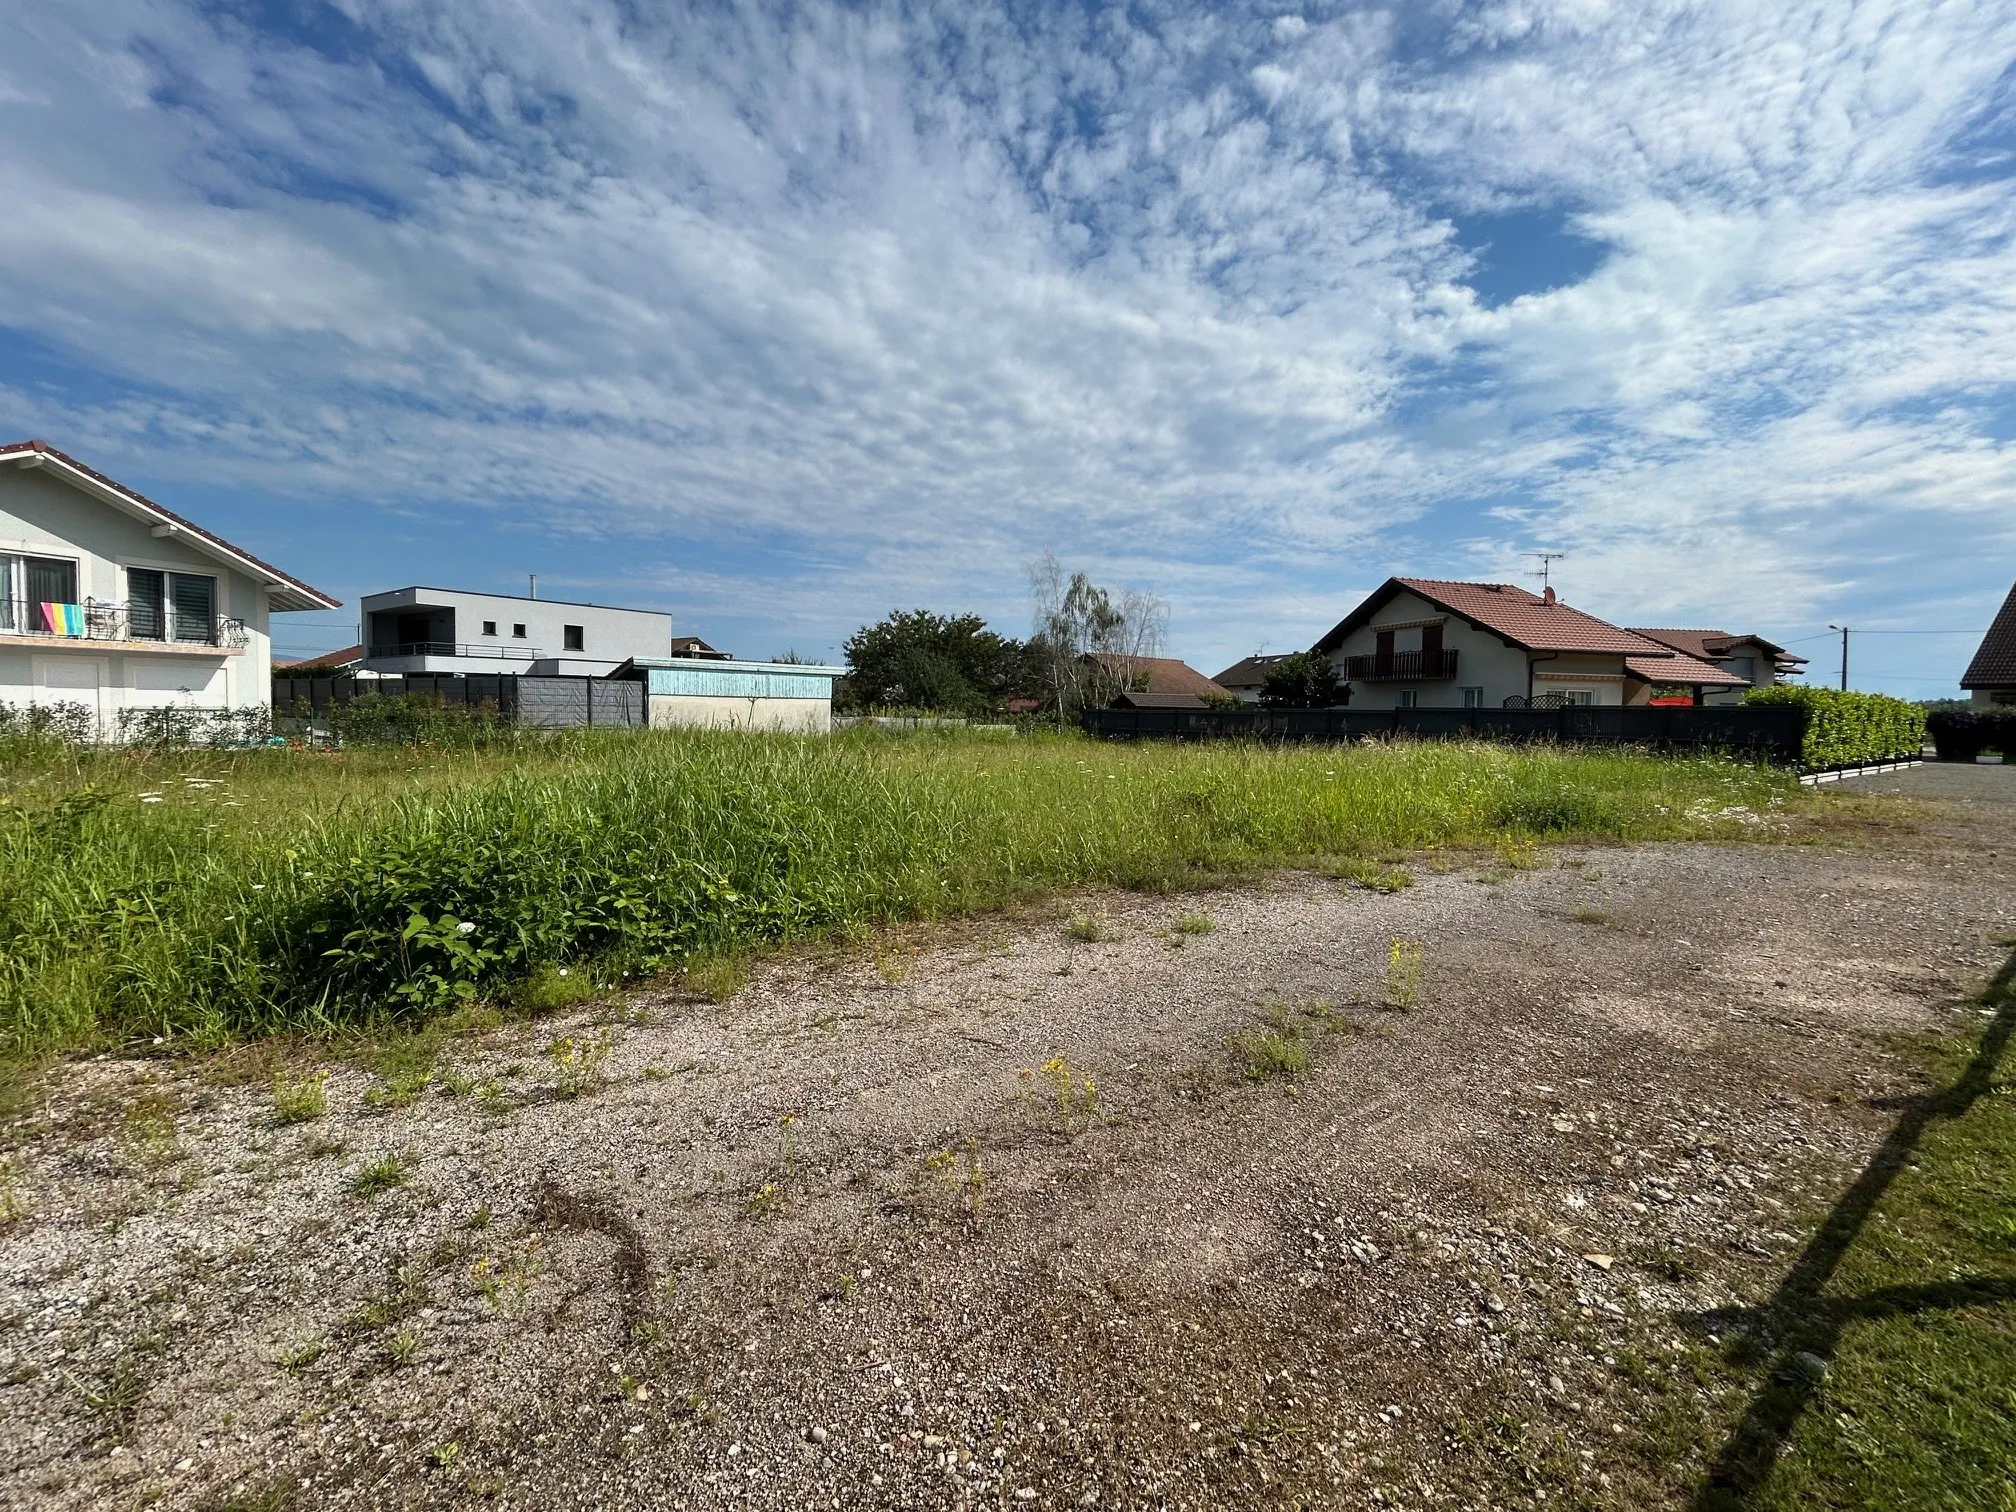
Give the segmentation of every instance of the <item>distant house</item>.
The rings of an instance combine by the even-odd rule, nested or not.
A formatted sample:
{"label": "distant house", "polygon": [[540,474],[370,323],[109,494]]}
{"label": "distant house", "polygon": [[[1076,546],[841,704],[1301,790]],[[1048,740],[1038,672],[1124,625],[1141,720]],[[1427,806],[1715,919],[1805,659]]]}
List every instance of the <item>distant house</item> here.
{"label": "distant house", "polygon": [[1290,653],[1274,654],[1255,654],[1242,659],[1214,677],[1212,681],[1243,703],[1256,703],[1264,687],[1269,669]]}
{"label": "distant house", "polygon": [[116,734],[122,712],[163,707],[234,710],[270,703],[271,614],[340,607],[337,601],[41,441],[31,440],[0,446],[0,701],[29,705],[75,704],[86,709],[100,733]]}
{"label": "distant house", "polygon": [[1971,693],[1974,704],[1981,706],[2016,706],[2016,586],[2011,591],[1990,626],[1961,680],[1960,686]]}
{"label": "distant house", "polygon": [[670,653],[671,657],[723,660],[732,660],[731,654],[713,647],[697,636],[673,636],[670,643]]}
{"label": "distant house", "polygon": [[1120,687],[1112,701],[1114,707],[1173,709],[1201,709],[1231,696],[1224,687],[1178,659],[1125,656],[1095,653],[1087,658]]}
{"label": "distant house", "polygon": [[361,668],[364,658],[364,647],[360,644],[332,651],[300,657],[285,658],[275,657],[272,662],[274,673],[290,676],[331,676],[348,673],[355,673]]}
{"label": "distant house", "polygon": [[664,658],[672,641],[669,613],[556,600],[416,586],[368,595],[360,601],[365,670],[384,675],[427,673],[525,673],[555,675],[607,675],[634,658]]}
{"label": "distant house", "polygon": [[[1735,635],[1715,629],[1633,628],[1634,632],[1666,647],[1685,658],[1704,663],[1724,675],[1722,683],[1695,681],[1696,701],[1712,705],[1737,704],[1750,689],[1767,687],[1801,674],[1807,661],[1758,635]],[[1657,685],[1685,685],[1689,678],[1668,676],[1657,679]]]}
{"label": "distant house", "polygon": [[1514,585],[1395,577],[1380,586],[1311,648],[1331,657],[1352,689],[1352,708],[1485,708],[1575,705],[1615,706],[1646,701],[1654,686],[1727,687],[1729,675],[1700,660],[1561,603],[1550,587],[1540,596]]}

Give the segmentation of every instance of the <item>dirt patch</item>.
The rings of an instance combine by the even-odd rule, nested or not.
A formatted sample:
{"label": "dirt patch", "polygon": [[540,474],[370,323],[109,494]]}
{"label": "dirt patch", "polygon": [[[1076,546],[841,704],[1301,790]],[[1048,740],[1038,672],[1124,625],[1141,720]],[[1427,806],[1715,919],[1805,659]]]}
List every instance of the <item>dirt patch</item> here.
{"label": "dirt patch", "polygon": [[[464,1043],[405,1107],[369,1108],[363,1071],[332,1066],[325,1116],[280,1127],[262,1082],[112,1058],[62,1066],[10,1132],[12,1185],[28,1215],[0,1228],[0,1493],[15,1506],[426,1505],[765,1507],[1467,1505],[1551,1496],[1632,1507],[1684,1500],[1702,1445],[1670,1451],[1627,1410],[1619,1372],[1678,1370],[1687,1320],[1763,1290],[1920,1081],[1896,1036],[1961,1028],[2016,919],[2016,808],[1955,794],[1898,811],[1846,794],[1855,822],[1816,844],[1547,851],[1530,871],[1421,857],[1414,888],[1387,895],[1308,876],[1185,900],[1079,899],[1113,938],[1075,939],[1058,914],[988,922],[857,955],[779,961],[720,1007],[661,993]],[[555,1035],[600,1044],[593,1067],[548,1053]],[[1306,1052],[1254,1061],[1256,1033]]]}

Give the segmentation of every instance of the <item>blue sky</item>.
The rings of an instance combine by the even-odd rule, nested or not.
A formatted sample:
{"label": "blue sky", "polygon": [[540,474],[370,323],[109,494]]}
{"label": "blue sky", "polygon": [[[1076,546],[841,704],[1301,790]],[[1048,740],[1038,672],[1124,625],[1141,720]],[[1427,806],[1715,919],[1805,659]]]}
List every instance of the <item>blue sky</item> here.
{"label": "blue sky", "polygon": [[[1565,550],[1555,581],[1574,603],[1619,621],[1762,631],[1826,662],[1826,624],[1978,631],[2016,577],[2016,17],[2007,0],[1520,0],[1362,5],[680,7],[613,0],[0,0],[0,437],[41,436],[344,598],[410,582],[516,590],[670,609],[677,626],[745,654],[833,654],[852,628],[897,606],[976,610],[1015,633],[1029,621],[1024,564],[1042,552],[1170,602],[1172,650],[1211,672],[1247,651],[1303,646],[1389,573],[1524,580],[1526,549]],[[1855,644],[1855,683],[1920,697],[1952,690],[1970,635],[1873,635]],[[290,616],[282,649],[342,644],[350,619]]]}

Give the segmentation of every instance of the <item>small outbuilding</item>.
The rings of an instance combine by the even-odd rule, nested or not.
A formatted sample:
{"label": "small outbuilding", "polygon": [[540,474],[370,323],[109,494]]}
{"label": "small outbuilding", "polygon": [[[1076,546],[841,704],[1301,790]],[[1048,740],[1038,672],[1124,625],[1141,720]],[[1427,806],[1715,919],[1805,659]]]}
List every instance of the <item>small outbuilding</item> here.
{"label": "small outbuilding", "polygon": [[833,682],[847,672],[844,667],[799,663],[752,662],[705,656],[634,657],[610,675],[645,682],[647,723],[653,728],[691,726],[815,734],[830,733]]}

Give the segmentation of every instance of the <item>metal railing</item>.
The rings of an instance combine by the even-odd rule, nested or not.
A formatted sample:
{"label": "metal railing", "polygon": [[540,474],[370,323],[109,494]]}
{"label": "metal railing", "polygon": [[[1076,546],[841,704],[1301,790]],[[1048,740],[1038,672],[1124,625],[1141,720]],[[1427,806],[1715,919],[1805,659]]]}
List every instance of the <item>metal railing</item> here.
{"label": "metal railing", "polygon": [[[243,649],[250,637],[245,621],[224,615],[211,620],[204,635],[136,633],[129,604],[88,600],[81,603],[60,604],[0,598],[0,636],[26,636],[55,641],[83,641],[218,647],[224,649]],[[166,617],[169,627],[179,631],[187,626],[175,624],[179,616],[164,615],[158,607],[148,606],[147,618],[158,625]]]}
{"label": "metal railing", "polygon": [[458,643],[443,641],[416,641],[371,647],[368,653],[368,659],[423,656],[476,658],[499,660],[535,660],[544,658],[546,654],[541,648]]}
{"label": "metal railing", "polygon": [[1458,653],[1451,648],[1437,651],[1421,650],[1393,653],[1389,656],[1361,655],[1344,658],[1343,675],[1350,681],[1424,681],[1450,679],[1457,675]]}

